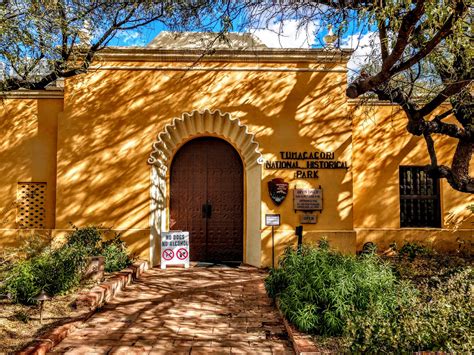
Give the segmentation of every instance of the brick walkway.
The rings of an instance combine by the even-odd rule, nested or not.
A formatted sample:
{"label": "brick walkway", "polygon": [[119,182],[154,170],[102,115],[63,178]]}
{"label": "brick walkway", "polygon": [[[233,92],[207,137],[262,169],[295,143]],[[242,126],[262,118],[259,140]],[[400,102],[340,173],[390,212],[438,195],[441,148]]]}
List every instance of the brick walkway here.
{"label": "brick walkway", "polygon": [[150,270],[138,281],[119,294],[115,300],[104,307],[87,321],[82,328],[71,334],[52,351],[54,352],[76,354],[106,353],[113,354],[141,354],[188,353],[197,354],[218,353],[268,353],[289,354],[293,352],[279,314],[266,295],[263,282],[265,273],[257,269],[248,267],[234,268],[195,268],[187,269]]}

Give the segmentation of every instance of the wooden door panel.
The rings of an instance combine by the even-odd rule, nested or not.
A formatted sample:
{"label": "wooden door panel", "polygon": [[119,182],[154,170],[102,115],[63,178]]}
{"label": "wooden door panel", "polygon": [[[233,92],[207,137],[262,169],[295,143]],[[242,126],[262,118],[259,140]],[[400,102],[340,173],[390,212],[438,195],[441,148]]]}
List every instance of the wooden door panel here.
{"label": "wooden door panel", "polygon": [[[188,142],[176,153],[171,168],[170,217],[170,229],[190,231],[190,256],[192,261],[242,261],[243,251],[243,166],[239,155],[231,145],[220,139],[209,137],[203,137]],[[211,215],[203,219],[202,210],[202,205],[207,203],[211,204]]]}
{"label": "wooden door panel", "polygon": [[208,221],[207,227],[208,245],[208,258],[212,260],[227,261],[241,261],[243,252],[243,169],[240,157],[233,147],[227,143],[221,140],[215,140],[209,146],[207,172],[208,200],[212,207],[212,214]]}
{"label": "wooden door panel", "polygon": [[176,154],[171,167],[170,215],[170,229],[177,230],[189,231],[190,235],[190,260],[195,261],[204,260],[206,256],[206,221],[202,216],[201,206],[206,199],[206,167],[207,151],[205,147],[192,141],[186,145],[186,149],[180,149]]}

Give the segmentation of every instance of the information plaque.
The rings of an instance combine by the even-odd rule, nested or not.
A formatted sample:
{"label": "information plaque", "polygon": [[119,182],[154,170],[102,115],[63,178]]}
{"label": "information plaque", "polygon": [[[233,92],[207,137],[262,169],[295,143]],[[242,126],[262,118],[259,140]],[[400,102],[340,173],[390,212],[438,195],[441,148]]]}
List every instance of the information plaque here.
{"label": "information plaque", "polygon": [[312,214],[302,214],[300,217],[300,223],[303,224],[316,224],[317,222],[317,216]]}
{"label": "information plaque", "polygon": [[322,189],[294,189],[294,210],[311,211],[322,211]]}
{"label": "information plaque", "polygon": [[265,225],[268,226],[279,226],[280,224],[280,214],[266,214],[265,217]]}

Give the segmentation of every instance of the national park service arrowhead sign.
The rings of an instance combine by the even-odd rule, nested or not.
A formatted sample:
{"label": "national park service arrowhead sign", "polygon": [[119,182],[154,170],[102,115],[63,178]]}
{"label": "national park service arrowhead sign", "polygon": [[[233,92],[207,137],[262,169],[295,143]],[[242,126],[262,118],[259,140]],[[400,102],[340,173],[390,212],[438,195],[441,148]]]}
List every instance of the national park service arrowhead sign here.
{"label": "national park service arrowhead sign", "polygon": [[281,178],[276,178],[268,182],[268,186],[269,194],[272,200],[277,206],[281,204],[284,200],[286,197],[288,193],[289,184],[286,182]]}

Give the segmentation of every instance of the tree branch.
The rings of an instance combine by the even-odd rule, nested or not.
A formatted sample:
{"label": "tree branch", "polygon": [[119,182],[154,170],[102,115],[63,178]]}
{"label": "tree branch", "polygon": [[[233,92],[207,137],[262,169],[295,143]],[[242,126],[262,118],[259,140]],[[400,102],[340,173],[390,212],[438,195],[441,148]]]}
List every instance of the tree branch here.
{"label": "tree branch", "polygon": [[410,133],[417,135],[421,135],[418,133],[431,133],[442,134],[453,138],[462,139],[469,141],[473,141],[473,135],[471,131],[457,125],[434,120],[430,121],[423,120],[421,121],[413,123],[413,128],[409,129]]}
{"label": "tree branch", "polygon": [[462,80],[464,81],[459,81],[448,85],[440,92],[429,102],[425,105],[419,111],[420,115],[425,116],[429,115],[433,111],[438,107],[450,97],[462,91],[466,86],[470,84],[471,80]]}
{"label": "tree branch", "polygon": [[430,158],[431,162],[431,165],[434,169],[438,164],[437,157],[434,145],[433,137],[432,139],[430,132],[424,132],[423,135],[426,143]]}
{"label": "tree branch", "polygon": [[474,143],[461,140],[458,143],[453,159],[451,168],[443,165],[435,167],[429,167],[429,171],[433,173],[440,178],[445,178],[454,189],[461,192],[474,193],[474,178],[469,175],[469,167],[474,145]]}
{"label": "tree branch", "polygon": [[377,88],[372,91],[377,95],[380,100],[389,101],[400,105],[407,115],[409,117],[413,117],[417,114],[417,110],[415,105],[410,99],[405,92],[399,88],[394,88],[389,85],[381,88]]}
{"label": "tree branch", "polygon": [[443,113],[436,116],[434,116],[436,117],[432,120],[436,122],[441,122],[443,119],[447,117],[453,113],[453,109],[451,108]]}
{"label": "tree branch", "polygon": [[385,23],[384,20],[378,21],[379,36],[380,42],[382,60],[386,60],[388,56],[388,41]]}
{"label": "tree branch", "polygon": [[382,71],[386,70],[387,71],[399,60],[409,41],[410,36],[414,29],[418,21],[424,13],[424,7],[425,1],[421,0],[416,2],[415,8],[409,11],[404,17],[400,26],[398,33],[397,40],[393,49],[391,53],[383,63],[382,66]]}
{"label": "tree branch", "polygon": [[453,29],[454,23],[466,13],[467,7],[463,0],[457,0],[454,12],[449,17],[438,32],[431,39],[431,40],[416,53],[407,60],[397,65],[394,64],[400,59],[408,44],[412,33],[424,25],[422,24],[415,28],[416,24],[420,20],[424,13],[424,1],[417,1],[416,6],[405,15],[397,34],[397,41],[390,55],[386,56],[383,39],[386,35],[383,32],[383,25],[381,28],[379,23],[379,35],[381,40],[382,66],[381,70],[376,74],[366,78],[360,77],[347,86],[346,95],[350,98],[355,98],[375,88],[388,80],[396,74],[411,67],[431,53],[440,42],[452,33]]}
{"label": "tree branch", "polygon": [[419,50],[416,54],[406,61],[401,63],[394,67],[390,71],[392,75],[393,75],[409,68],[424,58],[433,51],[434,48],[444,39],[450,35],[453,31],[453,25],[458,19],[462,17],[467,10],[467,7],[462,0],[461,1],[457,1],[454,13],[450,15],[439,31],[435,34],[427,44],[421,48]]}
{"label": "tree branch", "polygon": [[68,41],[67,26],[67,22],[66,15],[64,7],[65,6],[63,2],[61,1],[62,2],[56,6],[58,6],[58,10],[60,17],[61,40],[61,56],[65,62],[68,58],[67,54],[68,52],[67,47]]}

